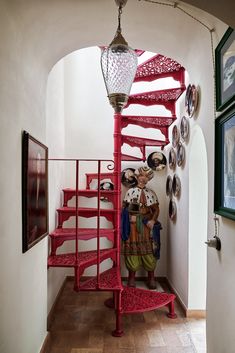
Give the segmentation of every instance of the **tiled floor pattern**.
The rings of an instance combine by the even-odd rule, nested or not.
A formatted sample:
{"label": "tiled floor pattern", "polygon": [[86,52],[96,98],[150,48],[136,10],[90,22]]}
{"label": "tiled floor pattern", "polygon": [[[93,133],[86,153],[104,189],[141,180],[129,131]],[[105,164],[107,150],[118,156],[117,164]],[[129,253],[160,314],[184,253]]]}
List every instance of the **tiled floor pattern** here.
{"label": "tiled floor pattern", "polygon": [[[201,319],[188,319],[184,317],[176,302],[176,307],[177,319],[170,319],[165,315],[168,311],[166,307],[158,309],[154,311],[138,314],[124,315],[122,319],[123,327],[125,334],[120,338],[112,337],[111,332],[115,327],[115,316],[113,311],[104,306],[104,299],[111,297],[110,293],[104,292],[85,292],[77,293],[73,291],[73,282],[68,280],[56,308],[55,316],[50,327],[51,337],[51,347],[47,353],[206,353],[205,324],[205,320]],[[159,286],[157,290],[162,290]]]}

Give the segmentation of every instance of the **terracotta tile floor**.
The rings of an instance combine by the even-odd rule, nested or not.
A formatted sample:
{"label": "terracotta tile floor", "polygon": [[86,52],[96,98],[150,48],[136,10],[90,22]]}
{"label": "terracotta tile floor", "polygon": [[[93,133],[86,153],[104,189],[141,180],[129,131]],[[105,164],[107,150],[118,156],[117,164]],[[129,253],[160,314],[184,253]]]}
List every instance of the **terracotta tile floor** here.
{"label": "terracotta tile floor", "polygon": [[56,307],[55,315],[53,319],[49,330],[51,334],[51,346],[47,353],[206,353],[205,324],[205,319],[188,319],[184,317],[180,308],[176,303],[176,307],[177,319],[169,319],[166,315],[168,309],[164,307],[154,311],[138,314],[124,315],[122,319],[123,327],[125,334],[120,338],[112,337],[111,332],[115,327],[115,316],[113,311],[105,307],[103,303],[105,299],[111,297],[110,293],[104,292],[85,292],[77,293],[73,291],[73,281],[67,281],[64,289]]}

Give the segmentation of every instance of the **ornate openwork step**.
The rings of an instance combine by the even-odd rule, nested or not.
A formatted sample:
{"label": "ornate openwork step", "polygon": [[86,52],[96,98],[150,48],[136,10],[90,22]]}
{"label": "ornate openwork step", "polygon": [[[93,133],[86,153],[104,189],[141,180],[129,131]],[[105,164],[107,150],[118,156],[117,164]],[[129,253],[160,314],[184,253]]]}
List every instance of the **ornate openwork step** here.
{"label": "ornate openwork step", "polygon": [[118,268],[114,267],[100,274],[99,279],[96,277],[94,277],[83,282],[80,282],[79,286],[79,290],[83,291],[102,290],[109,291],[113,291],[117,290],[119,291],[123,289],[123,287],[121,281],[120,272]]}
{"label": "ornate openwork step", "polygon": [[[86,176],[86,189],[90,189],[90,184],[92,181],[93,180],[98,180],[98,173],[87,173],[85,174]],[[102,181],[104,179],[110,179],[111,182],[114,182],[114,174],[109,172],[105,173],[100,173],[100,181]]]}
{"label": "ornate openwork step", "polygon": [[125,108],[132,104],[138,104],[146,106],[157,105],[163,105],[168,110],[170,110],[172,115],[175,115],[175,103],[180,96],[184,91],[186,86],[182,86],[184,87],[170,89],[160,90],[134,94],[129,96],[128,102]]}
{"label": "ornate openwork step", "polygon": [[146,116],[140,115],[142,116],[126,115],[122,115],[121,118],[121,127],[124,128],[128,126],[129,124],[136,125],[140,126],[144,128],[155,128],[160,130],[163,129],[163,131],[167,128],[176,120],[176,116],[175,115],[171,117],[161,116]]}
{"label": "ornate openwork step", "polygon": [[[64,189],[63,190],[64,198],[64,202],[63,207],[67,207],[68,201],[73,198],[76,194],[76,189],[68,188]],[[111,202],[114,202],[114,198],[117,192],[118,191],[110,190],[100,190],[100,196]],[[86,190],[78,190],[78,196],[81,196],[89,198],[98,196],[98,190],[88,189],[84,189]]]}
{"label": "ornate openwork step", "polygon": [[144,161],[142,160],[144,159],[140,158],[134,156],[123,154],[121,154],[121,160],[124,161]]}
{"label": "ornate openwork step", "polygon": [[153,291],[137,288],[128,287],[124,286],[121,297],[121,313],[136,313],[140,312],[149,311],[159,308],[159,307],[168,306],[169,310],[168,317],[172,318],[176,318],[176,315],[174,311],[174,305],[175,295],[163,292],[159,292]]}
{"label": "ornate openwork step", "polygon": [[[64,222],[73,216],[76,216],[76,208],[74,207],[64,207],[57,209],[58,215],[58,228],[62,227]],[[85,218],[96,217],[98,214],[98,209],[92,208],[78,208],[78,213],[77,211],[78,216],[85,217]],[[115,213],[114,209],[100,209],[100,215],[101,217],[105,217],[108,221],[111,221],[114,225],[114,221]]]}
{"label": "ornate openwork step", "polygon": [[[87,251],[79,252],[78,255],[78,261],[76,264],[76,254],[74,253],[69,253],[54,255],[50,255],[48,258],[48,267],[71,267],[75,268],[79,267],[80,276],[87,267],[97,264],[97,259],[98,259],[96,250],[91,250],[93,251]],[[115,248],[111,248],[113,249],[104,249],[100,250],[100,263],[106,259],[110,258],[114,261],[115,261],[117,254],[116,255],[117,252]]]}
{"label": "ornate openwork step", "polygon": [[180,82],[182,86],[184,83],[184,73],[185,69],[177,62],[172,59],[159,54],[157,54],[138,66],[134,82],[147,81],[149,82],[161,78],[167,77],[171,77],[175,80]]}
{"label": "ornate openwork step", "polygon": [[[57,248],[61,246],[64,242],[65,241],[71,240],[75,240],[76,238],[76,228],[57,228],[51,233],[49,235],[51,239],[51,255],[55,255],[56,253]],[[81,240],[89,240],[97,237],[98,231],[95,227],[95,229],[83,228],[78,228],[78,239]],[[106,237],[109,241],[114,242],[114,230],[112,229],[100,229],[99,236],[102,237]]]}
{"label": "ornate openwork step", "polygon": [[122,135],[122,144],[126,143],[127,144],[133,147],[139,147],[139,148],[147,146],[159,146],[163,147],[169,143],[169,140],[164,141],[160,140],[149,139],[135,136]]}
{"label": "ornate openwork step", "polygon": [[129,124],[136,125],[140,126],[144,128],[152,128],[160,130],[165,137],[168,142],[169,138],[168,127],[176,120],[176,116],[169,117],[159,116],[140,116],[126,115],[122,115],[121,118],[121,128],[126,128]]}

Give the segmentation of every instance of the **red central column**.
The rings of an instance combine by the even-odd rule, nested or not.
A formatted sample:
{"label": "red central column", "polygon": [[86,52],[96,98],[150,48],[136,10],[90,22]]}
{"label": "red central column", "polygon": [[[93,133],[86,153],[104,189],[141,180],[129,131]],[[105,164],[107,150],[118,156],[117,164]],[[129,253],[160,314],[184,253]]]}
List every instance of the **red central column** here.
{"label": "red central column", "polygon": [[115,113],[114,116],[114,180],[115,188],[117,192],[115,205],[116,209],[116,232],[117,236],[116,237],[117,257],[117,266],[120,272],[120,228],[121,206],[121,184],[120,180],[121,176],[121,114],[119,113]]}

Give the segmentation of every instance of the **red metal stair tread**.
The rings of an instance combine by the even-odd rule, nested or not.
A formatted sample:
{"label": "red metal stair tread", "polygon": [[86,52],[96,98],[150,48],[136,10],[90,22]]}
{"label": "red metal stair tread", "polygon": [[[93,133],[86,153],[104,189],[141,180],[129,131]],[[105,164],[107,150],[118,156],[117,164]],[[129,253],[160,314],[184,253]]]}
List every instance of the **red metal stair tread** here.
{"label": "red metal stair tread", "polygon": [[[90,250],[92,251],[87,251],[79,252],[78,255],[78,264],[76,264],[76,257],[75,253],[68,253],[64,254],[52,255],[48,257],[48,266],[51,267],[72,267],[81,266],[95,264],[97,263],[97,251],[95,250]],[[100,250],[100,260],[102,261],[107,258],[111,257],[116,253],[116,249],[114,248],[110,248],[112,249],[104,249]]]}
{"label": "red metal stair tread", "polygon": [[142,116],[127,115],[123,115],[121,116],[122,124],[122,129],[130,124],[141,126],[145,128],[155,128],[168,127],[176,120],[176,116],[150,116],[146,116],[140,115]]}
{"label": "red metal stair tread", "polygon": [[82,207],[82,208],[79,207],[76,212],[76,207],[62,207],[58,209],[57,208],[58,216],[58,228],[62,228],[64,222],[68,220],[71,217],[73,217],[77,215],[82,217],[89,218],[95,217],[99,215],[103,217],[107,218],[108,221],[113,222],[114,222],[115,210],[113,209],[102,209],[98,210],[97,208],[86,208]]}
{"label": "red metal stair tread", "polygon": [[76,192],[76,189],[69,188],[65,188],[64,190],[63,188],[64,199],[64,203],[63,207],[67,207],[68,201],[72,199],[76,194],[79,196],[90,198],[94,197],[98,197],[98,196],[107,200],[110,202],[114,202],[114,198],[117,193],[117,191],[113,190],[106,190],[88,189],[78,190],[77,194]]}
{"label": "red metal stair tread", "polygon": [[141,104],[147,106],[161,104],[165,105],[166,103],[173,102],[173,103],[177,101],[177,100],[184,91],[186,86],[182,86],[184,87],[161,90],[146,92],[134,94],[129,96],[128,102],[126,106],[124,107],[126,108],[131,104]]}
{"label": "red metal stair tread", "polygon": [[[61,239],[59,238],[64,239],[68,238],[70,239],[74,239],[76,235],[76,228],[58,228],[48,235],[52,238]],[[91,239],[95,237],[96,237],[98,232],[96,228],[78,228],[78,238],[85,240]],[[100,229],[100,236],[104,236],[113,235],[114,231],[114,229],[109,229],[104,228]]]}
{"label": "red metal stair tread", "polygon": [[[110,291],[113,290],[122,290],[123,287],[121,282],[120,271],[115,267],[112,268],[100,274],[99,283],[99,289],[104,290]],[[93,277],[93,278],[87,280],[83,282],[80,282],[79,290],[85,290],[83,291],[90,290],[97,290],[97,277]]]}
{"label": "red metal stair tread", "polygon": [[[85,196],[90,197],[99,195],[98,194],[98,190],[94,189],[85,189],[81,190],[82,189],[78,190],[78,195],[81,196]],[[113,190],[100,190],[100,195],[103,196],[110,195],[117,193],[117,191]],[[74,195],[75,197],[76,193],[76,189],[68,188],[62,190],[64,191],[62,192],[66,193],[70,193]]]}
{"label": "red metal stair tread", "polygon": [[[71,212],[75,214],[76,212],[76,208],[74,207],[62,207],[57,209],[58,212],[62,212],[66,213],[66,212],[70,213]],[[95,214],[97,213],[97,209],[95,208],[91,208],[79,207],[78,210],[79,213],[92,212]],[[114,210],[112,209],[100,209],[101,213],[114,213]]]}
{"label": "red metal stair tread", "polygon": [[[87,173],[85,174],[86,176],[86,189],[89,189],[90,185],[90,184],[93,179],[98,180],[98,173]],[[113,183],[114,181],[114,174],[111,172],[101,172],[100,175],[100,181],[102,181],[104,179],[110,179]],[[108,168],[108,169],[112,170],[109,168]]]}
{"label": "red metal stair tread", "polygon": [[172,76],[174,79],[175,75],[178,80],[184,78],[179,75],[180,71],[184,71],[184,69],[179,63],[168,57],[164,56],[160,54],[157,54],[144,62],[138,66],[134,82],[145,81],[151,81],[155,80],[159,78],[168,77]]}
{"label": "red metal stair tread", "polygon": [[139,147],[146,146],[164,146],[169,143],[169,141],[157,140],[145,138],[135,136],[123,135],[122,136],[122,143],[126,143],[133,147],[135,146]]}
{"label": "red metal stair tread", "polygon": [[[101,172],[100,175],[100,179],[112,178],[115,175],[111,172]],[[98,180],[98,173],[87,173],[85,174],[87,178],[97,178]]]}
{"label": "red metal stair tread", "polygon": [[137,157],[133,156],[124,154],[121,154],[121,160],[124,161],[141,161],[144,159]]}
{"label": "red metal stair tread", "polygon": [[165,306],[174,301],[176,295],[163,292],[159,292],[153,291],[137,288],[128,287],[124,286],[121,297],[122,307],[122,313],[136,313],[140,312],[149,311]]}

